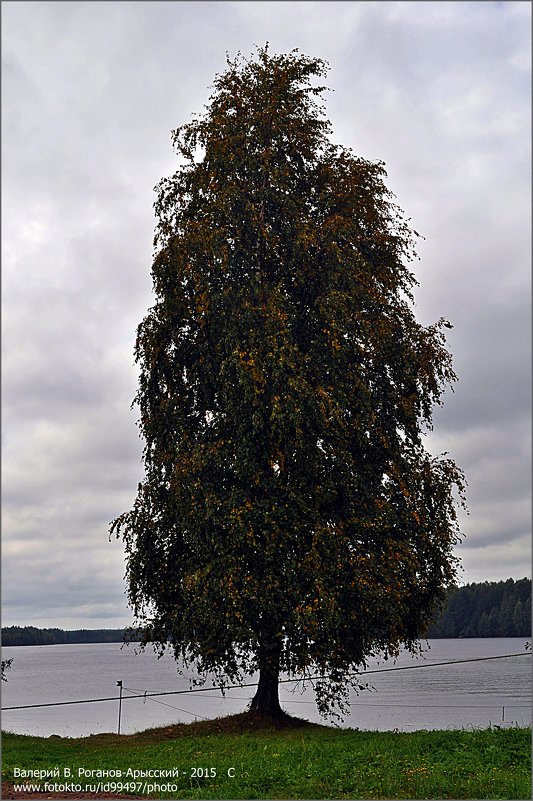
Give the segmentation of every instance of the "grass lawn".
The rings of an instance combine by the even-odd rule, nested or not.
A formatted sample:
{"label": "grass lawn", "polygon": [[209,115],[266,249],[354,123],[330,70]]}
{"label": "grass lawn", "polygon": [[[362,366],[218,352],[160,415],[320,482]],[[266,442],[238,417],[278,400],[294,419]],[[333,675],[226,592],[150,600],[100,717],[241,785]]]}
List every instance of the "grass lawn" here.
{"label": "grass lawn", "polygon": [[[158,798],[217,799],[527,799],[531,798],[531,730],[515,728],[463,731],[375,732],[325,727],[291,718],[276,726],[246,715],[238,715],[211,721],[153,729],[133,735],[105,734],[82,738],[42,738],[4,733],[2,779],[17,783],[66,785],[71,798],[77,798],[73,784],[92,790],[99,782],[101,791]],[[54,771],[57,776],[32,775],[28,778],[28,771]]]}

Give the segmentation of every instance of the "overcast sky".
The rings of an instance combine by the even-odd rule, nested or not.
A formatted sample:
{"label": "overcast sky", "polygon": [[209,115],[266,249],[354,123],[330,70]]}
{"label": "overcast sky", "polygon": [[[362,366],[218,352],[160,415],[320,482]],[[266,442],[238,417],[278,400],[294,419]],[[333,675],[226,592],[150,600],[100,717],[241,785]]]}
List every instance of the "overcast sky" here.
{"label": "overcast sky", "polygon": [[133,351],[136,327],[153,301],[150,275],[156,182],[177,169],[169,132],[203,110],[215,74],[226,70],[225,54],[249,56],[268,39],[272,53],[297,49],[330,62],[326,108],[337,141],[366,159],[386,161],[388,186],[424,241],[419,246],[416,317],[426,325],[445,315],[454,326],[448,339],[459,381],[435,416],[435,431],[426,444],[432,452],[448,451],[467,474],[470,515],[464,521],[465,542],[456,550],[463,563],[462,583],[530,576],[531,529],[530,522],[530,303],[530,116],[531,4],[524,2],[252,2],[2,2],[3,358],[3,625],[59,626],[63,628],[123,626],[131,621],[124,594],[122,544],[108,539],[108,522],[131,507],[142,474],[141,443],[130,406],[138,383]]}

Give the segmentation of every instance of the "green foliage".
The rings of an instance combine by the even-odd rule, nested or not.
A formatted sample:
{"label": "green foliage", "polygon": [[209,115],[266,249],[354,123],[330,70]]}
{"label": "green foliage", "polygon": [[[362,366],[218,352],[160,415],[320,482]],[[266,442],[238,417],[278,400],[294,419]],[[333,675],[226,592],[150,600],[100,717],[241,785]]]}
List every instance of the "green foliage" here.
{"label": "green foliage", "polygon": [[481,637],[531,637],[531,580],[525,578],[517,581],[510,579],[498,582],[471,583],[466,586],[451,588],[441,613],[429,630],[428,637],[433,638]]}
{"label": "green foliage", "polygon": [[1,660],[1,681],[7,681],[7,679],[6,672],[10,669],[12,665],[13,659],[8,659],[6,660]]}
{"label": "green foliage", "polygon": [[319,709],[324,713],[348,694],[348,674],[379,650],[391,656],[403,645],[412,650],[456,572],[452,550],[459,537],[453,491],[463,492],[463,475],[446,455],[435,459],[424,450],[422,435],[445,388],[455,378],[443,335],[444,320],[426,328],[416,322],[411,306],[414,277],[405,264],[414,257],[415,237],[386,187],[384,164],[368,162],[328,140],[331,128],[316,100],[323,90],[311,81],[325,75],[326,63],[296,53],[272,57],[265,46],[249,63],[236,58],[217,79],[205,114],[172,133],[182,164],[174,175],[161,181],[155,206],[158,221],[152,274],[156,302],[138,329],[135,358],[140,366],[138,403],[146,474],[132,510],[115,519],[110,530],[126,542],[129,601],[150,642],[205,671],[214,671],[222,682],[256,670],[276,683],[279,669],[303,676],[317,672],[328,677],[316,685]]}
{"label": "green foliage", "polygon": [[[523,799],[531,797],[531,730],[514,728],[466,731],[370,732],[304,726],[288,731],[215,732],[217,721],[213,721],[213,734],[199,733],[192,725],[190,733],[171,734],[155,730],[128,737],[104,735],[81,739],[47,739],[8,734],[3,735],[3,779],[12,779],[14,766],[30,769],[81,766],[96,770],[171,770],[177,766],[181,769],[178,779],[150,779],[153,784],[177,784],[177,791],[149,793],[153,798],[220,799],[343,799],[397,798],[402,799]],[[217,775],[192,779],[190,768],[214,768]],[[227,776],[230,767],[235,768],[235,777]]]}

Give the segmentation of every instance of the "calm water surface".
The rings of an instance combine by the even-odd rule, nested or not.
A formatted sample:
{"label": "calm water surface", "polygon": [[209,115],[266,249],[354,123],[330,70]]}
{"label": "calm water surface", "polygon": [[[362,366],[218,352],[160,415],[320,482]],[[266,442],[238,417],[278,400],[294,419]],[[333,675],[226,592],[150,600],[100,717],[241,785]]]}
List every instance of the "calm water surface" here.
{"label": "calm water surface", "polygon": [[[370,660],[368,671],[419,665],[429,667],[367,674],[364,679],[372,688],[351,696],[350,713],[340,725],[361,729],[413,731],[419,729],[486,727],[490,725],[531,725],[531,655],[471,663],[430,667],[434,663],[524,652],[525,638],[499,638],[492,639],[432,640],[423,656],[415,658],[405,652],[395,663]],[[2,687],[2,707],[119,696],[117,681],[122,680],[124,689],[121,717],[121,733],[129,733],[155,726],[232,714],[245,710],[254,691],[253,686],[228,690],[224,699],[218,690],[152,698],[131,698],[132,693],[190,690],[189,675],[179,676],[173,658],[169,654],[158,660],[153,652],[136,653],[135,646],[121,647],[119,643],[10,647],[2,649],[2,659],[13,658],[13,664]],[[118,700],[93,703],[2,711],[2,728],[13,732],[43,736],[54,734],[73,737],[118,730]],[[280,701],[288,713],[313,721],[327,723],[317,713],[312,690],[294,691],[292,684],[280,684]]]}

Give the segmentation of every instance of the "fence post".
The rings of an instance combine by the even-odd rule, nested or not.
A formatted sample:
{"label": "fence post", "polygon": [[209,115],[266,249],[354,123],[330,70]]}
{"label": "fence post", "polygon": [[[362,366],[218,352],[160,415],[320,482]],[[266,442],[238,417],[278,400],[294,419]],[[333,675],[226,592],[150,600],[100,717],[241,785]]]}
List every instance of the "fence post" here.
{"label": "fence post", "polygon": [[121,720],[121,714],[122,692],[122,682],[121,680],[116,682],[120,689],[119,702],[118,724],[118,729],[117,733],[120,734]]}

